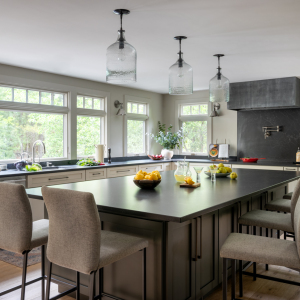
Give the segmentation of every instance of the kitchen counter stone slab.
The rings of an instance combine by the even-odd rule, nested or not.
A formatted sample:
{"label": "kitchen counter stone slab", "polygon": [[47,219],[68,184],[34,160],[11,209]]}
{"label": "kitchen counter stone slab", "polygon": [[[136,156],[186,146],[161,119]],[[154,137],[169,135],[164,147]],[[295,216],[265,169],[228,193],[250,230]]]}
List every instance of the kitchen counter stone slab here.
{"label": "kitchen counter stone slab", "polygon": [[[201,175],[201,187],[194,189],[181,189],[174,179],[174,172],[170,171],[162,173],[162,183],[153,190],[143,190],[138,188],[133,181],[133,176],[120,177],[52,186],[50,187],[80,191],[89,192],[93,193],[99,211],[144,219],[164,221],[183,222],[207,213],[214,211],[232,204],[236,202],[262,193],[293,181],[300,178],[300,172],[290,171],[255,170],[243,169],[237,169],[238,179],[232,181],[229,177],[223,178],[218,178],[215,184],[211,182],[210,178],[203,173]],[[42,200],[41,188],[32,188],[27,190],[28,197]]]}

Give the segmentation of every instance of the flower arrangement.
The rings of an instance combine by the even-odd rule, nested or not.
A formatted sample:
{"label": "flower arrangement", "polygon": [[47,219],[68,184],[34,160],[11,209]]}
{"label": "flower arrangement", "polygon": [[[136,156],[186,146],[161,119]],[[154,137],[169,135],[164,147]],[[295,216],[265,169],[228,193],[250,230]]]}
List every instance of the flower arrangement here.
{"label": "flower arrangement", "polygon": [[171,131],[173,127],[172,125],[169,126],[166,132],[166,125],[159,122],[158,123],[158,127],[159,131],[156,135],[152,134],[148,135],[152,138],[165,149],[170,150],[175,149],[180,147],[184,138],[184,135],[182,129],[177,131],[178,132],[172,133]]}

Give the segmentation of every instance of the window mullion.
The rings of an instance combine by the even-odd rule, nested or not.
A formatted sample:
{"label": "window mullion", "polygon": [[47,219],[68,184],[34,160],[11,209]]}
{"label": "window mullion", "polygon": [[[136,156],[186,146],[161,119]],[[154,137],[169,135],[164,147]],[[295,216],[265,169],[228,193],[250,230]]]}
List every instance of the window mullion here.
{"label": "window mullion", "polygon": [[12,102],[14,102],[14,88],[12,88]]}

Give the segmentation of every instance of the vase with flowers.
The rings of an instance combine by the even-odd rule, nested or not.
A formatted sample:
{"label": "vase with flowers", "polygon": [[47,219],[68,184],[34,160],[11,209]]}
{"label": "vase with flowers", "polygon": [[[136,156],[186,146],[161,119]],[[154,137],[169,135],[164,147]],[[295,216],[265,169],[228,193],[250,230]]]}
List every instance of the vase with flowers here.
{"label": "vase with flowers", "polygon": [[161,124],[161,122],[158,122],[158,126],[159,132],[155,135],[153,134],[149,134],[152,140],[152,137],[157,143],[163,147],[161,153],[165,160],[169,160],[173,157],[174,153],[174,149],[179,148],[180,148],[181,145],[184,138],[184,136],[182,130],[178,130],[178,131],[174,133],[171,131],[173,127],[171,124],[166,130],[166,126],[165,124]]}

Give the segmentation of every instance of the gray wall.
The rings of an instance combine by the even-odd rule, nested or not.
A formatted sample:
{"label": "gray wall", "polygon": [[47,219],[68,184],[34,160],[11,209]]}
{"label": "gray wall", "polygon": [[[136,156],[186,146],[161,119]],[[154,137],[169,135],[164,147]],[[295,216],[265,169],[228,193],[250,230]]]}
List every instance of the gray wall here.
{"label": "gray wall", "polygon": [[[116,100],[124,101],[126,95],[146,98],[149,105],[149,109],[148,132],[156,132],[157,128],[157,122],[162,119],[162,101],[163,95],[151,92],[103,83],[64,76],[22,68],[5,65],[0,65],[0,84],[7,84],[22,87],[28,87],[56,91],[68,92],[70,97],[70,123],[71,128],[76,128],[76,101],[77,93],[88,95],[101,95],[101,92],[108,93],[108,117],[107,132],[108,138],[107,145],[112,148],[112,154],[114,157],[123,156],[124,150],[124,124],[123,117],[116,116],[117,110],[112,103]],[[70,141],[70,158],[77,159],[76,146],[76,130],[71,130]],[[154,143],[150,143],[150,153],[156,153],[160,152],[160,146]]]}
{"label": "gray wall", "polygon": [[[237,122],[238,126],[237,133],[238,158],[243,157],[250,157],[265,158],[269,161],[286,161],[290,162],[295,161],[296,152],[298,147],[300,147],[300,109],[277,109],[273,110],[237,111]],[[275,132],[269,137],[266,140],[262,131],[262,126],[278,126],[276,125],[283,126],[283,132]]]}

